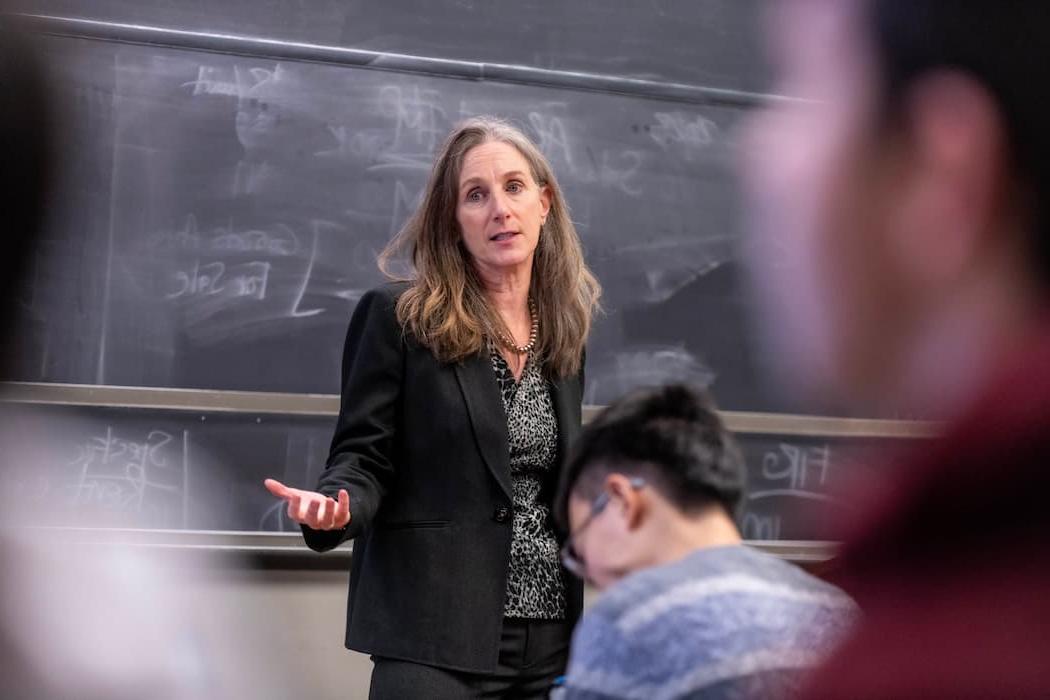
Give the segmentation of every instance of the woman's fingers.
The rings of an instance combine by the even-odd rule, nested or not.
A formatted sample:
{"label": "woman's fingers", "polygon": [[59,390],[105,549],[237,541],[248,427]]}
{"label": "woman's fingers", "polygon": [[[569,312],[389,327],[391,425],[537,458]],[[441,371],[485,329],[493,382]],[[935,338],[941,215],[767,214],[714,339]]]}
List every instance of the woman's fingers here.
{"label": "woman's fingers", "polygon": [[302,498],[300,493],[294,490],[293,489],[286,499],[288,503],[287,513],[289,518],[296,522],[302,522],[300,508],[301,510],[301,502]]}
{"label": "woman's fingers", "polygon": [[321,504],[317,520],[317,525],[313,526],[317,529],[327,530],[332,529],[332,523],[334,518],[335,506],[335,502],[329,497],[325,497]]}
{"label": "woman's fingers", "polygon": [[274,479],[265,479],[264,484],[273,495],[283,499],[287,502],[287,515],[293,521],[318,530],[338,529],[346,526],[350,520],[348,492],[344,489],[340,490],[337,501],[320,493],[291,488]]}
{"label": "woman's fingers", "polygon": [[333,528],[341,528],[346,526],[350,520],[350,501],[348,492],[344,489],[340,489],[338,496],[338,502],[335,506],[333,517]]}
{"label": "woman's fingers", "polygon": [[309,527],[316,529],[323,529],[322,525],[324,518],[324,498],[320,497],[316,494],[311,494],[303,520]]}
{"label": "woman's fingers", "polygon": [[264,485],[273,495],[283,499],[289,497],[291,489],[275,479],[268,478],[264,480]]}

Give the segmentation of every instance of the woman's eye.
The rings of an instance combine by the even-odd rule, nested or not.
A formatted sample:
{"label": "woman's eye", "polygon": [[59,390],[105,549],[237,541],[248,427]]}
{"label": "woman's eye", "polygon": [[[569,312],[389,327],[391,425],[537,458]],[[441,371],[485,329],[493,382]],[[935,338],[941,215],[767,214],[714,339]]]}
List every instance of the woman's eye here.
{"label": "woman's eye", "polygon": [[478,190],[473,190],[467,194],[467,202],[477,202],[481,201],[482,197],[482,193]]}
{"label": "woman's eye", "polygon": [[522,183],[516,181],[510,182],[507,187],[507,190],[512,193],[519,193],[524,189],[524,185]]}

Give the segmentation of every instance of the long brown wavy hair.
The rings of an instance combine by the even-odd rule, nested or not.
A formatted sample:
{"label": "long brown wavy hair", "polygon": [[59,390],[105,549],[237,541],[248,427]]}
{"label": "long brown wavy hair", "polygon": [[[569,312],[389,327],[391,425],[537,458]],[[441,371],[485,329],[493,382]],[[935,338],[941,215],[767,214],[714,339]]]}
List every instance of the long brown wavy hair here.
{"label": "long brown wavy hair", "polygon": [[[530,293],[535,303],[541,328],[534,351],[549,377],[566,377],[578,372],[592,317],[599,307],[600,285],[584,262],[581,244],[561,190],[546,158],[523,132],[502,119],[476,116],[460,124],[449,136],[436,157],[422,204],[379,256],[379,267],[389,277],[410,283],[397,301],[396,312],[402,327],[433,352],[440,362],[456,362],[482,352],[497,331],[510,335],[500,315],[488,303],[480,279],[464,244],[456,215],[461,168],[468,150],[494,140],[515,147],[527,161],[536,184],[549,189],[551,204],[546,222],[542,227],[534,257]],[[395,262],[406,258],[411,261],[412,271],[407,277],[393,272]]]}

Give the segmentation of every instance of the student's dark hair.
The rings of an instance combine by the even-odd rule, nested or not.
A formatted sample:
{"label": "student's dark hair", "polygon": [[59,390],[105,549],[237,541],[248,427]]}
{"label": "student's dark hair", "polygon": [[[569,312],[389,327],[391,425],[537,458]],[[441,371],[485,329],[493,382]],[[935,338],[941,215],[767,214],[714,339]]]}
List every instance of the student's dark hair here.
{"label": "student's dark hair", "polygon": [[956,70],[970,76],[988,91],[996,102],[1006,129],[1014,176],[1018,182],[1022,205],[1031,213],[1030,257],[1034,273],[1045,291],[1050,291],[1050,128],[1050,82],[1045,77],[1047,49],[1050,44],[1050,4],[1044,0],[866,0],[866,19],[881,77],[884,109],[890,125],[902,115],[903,99],[916,80],[938,69]]}
{"label": "student's dark hair", "polygon": [[567,530],[568,497],[574,493],[583,498],[594,498],[601,492],[605,477],[612,472],[641,477],[682,511],[692,513],[714,506],[721,506],[731,516],[736,516],[745,488],[745,471],[739,450],[717,414],[715,406],[708,394],[680,383],[661,387],[638,390],[609,405],[585,427],[570,453],[560,490],[555,499],[555,518],[561,529]]}

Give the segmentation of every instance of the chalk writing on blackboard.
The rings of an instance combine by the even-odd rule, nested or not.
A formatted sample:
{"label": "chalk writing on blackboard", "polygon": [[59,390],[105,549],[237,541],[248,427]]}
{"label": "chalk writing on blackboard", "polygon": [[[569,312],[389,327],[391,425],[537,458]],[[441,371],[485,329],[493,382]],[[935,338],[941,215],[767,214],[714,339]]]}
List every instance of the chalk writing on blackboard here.
{"label": "chalk writing on blackboard", "polygon": [[826,443],[797,443],[780,441],[771,445],[767,443],[757,460],[752,459],[749,471],[749,487],[741,524],[744,537],[750,539],[784,539],[787,530],[819,528],[830,510],[846,507],[834,489],[836,464],[832,446]]}

